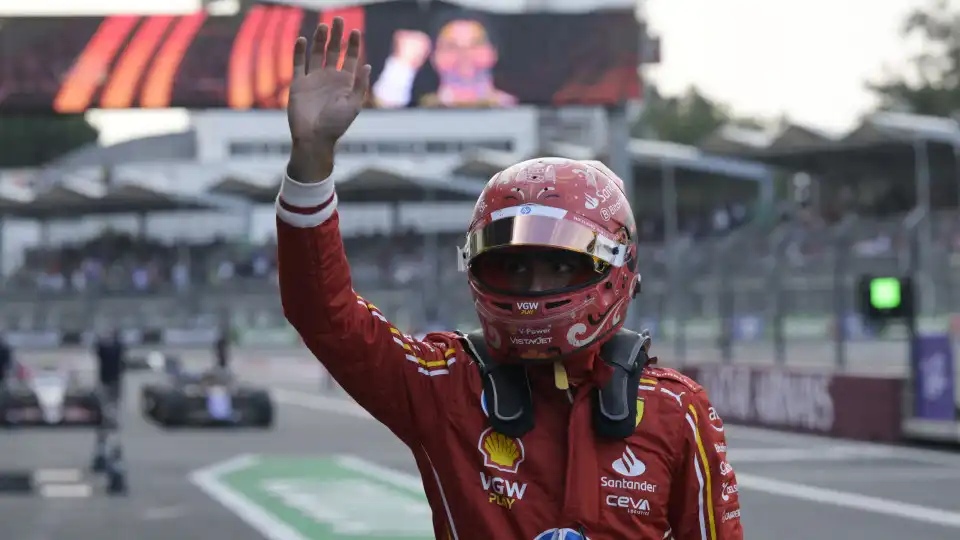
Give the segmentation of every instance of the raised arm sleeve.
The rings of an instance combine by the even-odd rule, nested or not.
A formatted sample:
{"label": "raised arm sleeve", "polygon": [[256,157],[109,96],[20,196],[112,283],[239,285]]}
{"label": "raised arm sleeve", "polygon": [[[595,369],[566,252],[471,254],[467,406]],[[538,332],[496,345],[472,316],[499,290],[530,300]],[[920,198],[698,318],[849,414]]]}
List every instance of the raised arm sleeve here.
{"label": "raised arm sleeve", "polygon": [[408,443],[416,437],[416,426],[429,425],[440,406],[441,394],[450,382],[459,347],[453,334],[432,333],[422,340],[416,340],[395,327],[382,312],[354,291],[339,228],[337,198],[332,180],[305,185],[285,177],[276,203],[280,294],[285,316],[300,335],[306,345],[340,385],[365,409]]}

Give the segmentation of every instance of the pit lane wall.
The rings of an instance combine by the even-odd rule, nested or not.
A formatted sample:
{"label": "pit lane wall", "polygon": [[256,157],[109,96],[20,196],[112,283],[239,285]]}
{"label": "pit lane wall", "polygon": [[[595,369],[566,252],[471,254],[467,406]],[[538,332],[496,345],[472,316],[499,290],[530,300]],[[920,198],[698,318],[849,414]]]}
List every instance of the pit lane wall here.
{"label": "pit lane wall", "polygon": [[831,369],[802,369],[769,365],[751,365],[722,363],[688,365],[681,370],[705,386],[715,407],[727,422],[739,424],[876,442],[927,441],[960,445],[960,385],[955,360],[955,345],[958,338],[958,326],[952,325],[947,331],[922,333],[910,342],[905,355],[908,359],[907,370],[900,376],[867,375],[835,372]]}
{"label": "pit lane wall", "polygon": [[[707,390],[714,405],[726,422],[731,423],[850,439],[880,442],[897,442],[908,438],[960,443],[960,414],[954,401],[956,376],[950,334],[940,334],[927,341],[916,352],[909,378],[839,374],[822,370],[783,368],[771,365],[723,364],[699,364],[682,367],[682,371],[701,383]],[[127,344],[135,347],[209,348],[220,332],[214,327],[178,328],[129,329],[123,333]],[[301,348],[299,337],[290,327],[263,328],[238,326],[233,329],[233,339],[237,346],[253,350],[278,347]],[[54,331],[8,332],[7,338],[16,349],[47,349],[68,346],[89,346],[94,336],[89,332],[60,332]],[[959,333],[951,332],[953,342],[960,337]]]}
{"label": "pit lane wall", "polygon": [[753,426],[851,439],[892,443],[903,439],[902,425],[904,412],[905,379],[879,378],[787,370],[768,366],[748,366],[732,364],[686,366],[682,371],[705,387],[713,405],[727,423]]}

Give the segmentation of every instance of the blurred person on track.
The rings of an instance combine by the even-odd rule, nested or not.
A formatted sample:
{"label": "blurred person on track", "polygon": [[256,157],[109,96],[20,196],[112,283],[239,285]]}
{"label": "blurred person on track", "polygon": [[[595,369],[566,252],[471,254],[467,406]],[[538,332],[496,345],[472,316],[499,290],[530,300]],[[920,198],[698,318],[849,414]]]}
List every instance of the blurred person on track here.
{"label": "blurred person on track", "polygon": [[98,360],[98,378],[103,420],[96,430],[96,438],[92,468],[95,471],[102,471],[107,467],[108,459],[108,446],[110,435],[117,430],[119,402],[120,402],[125,363],[126,349],[120,329],[114,329],[108,333],[99,337],[95,345],[95,353]]}
{"label": "blurred person on track", "polygon": [[478,200],[458,263],[466,271],[483,331],[474,333],[434,332],[419,340],[406,335],[354,291],[340,233],[335,187],[331,179],[335,144],[358,115],[369,87],[370,65],[359,65],[360,32],[350,32],[342,69],[337,68],[343,44],[343,20],[336,17],[331,27],[319,25],[309,49],[306,38],[297,40],[288,112],[293,148],[276,204],[281,298],[286,316],[314,354],[349,395],[411,448],[432,510],[436,537],[458,540],[494,538],[545,539],[742,540],[736,477],[727,460],[723,424],[700,385],[674,370],[657,368],[647,355],[650,337],[621,329],[627,307],[639,289],[635,224],[619,178],[601,163],[549,158],[521,162],[493,176]]}
{"label": "blurred person on track", "polygon": [[230,325],[225,322],[220,325],[219,334],[215,342],[215,355],[216,367],[221,370],[228,370],[230,361]]}
{"label": "blurred person on track", "polygon": [[108,388],[115,394],[119,395],[119,387],[122,380],[126,347],[123,342],[120,330],[114,329],[107,334],[99,337],[96,343],[95,351],[98,362],[98,374],[99,382],[104,388]]}
{"label": "blurred person on track", "polygon": [[12,373],[9,373],[13,367],[13,352],[2,331],[0,331],[0,387],[2,387],[6,380],[6,376],[16,376]]}

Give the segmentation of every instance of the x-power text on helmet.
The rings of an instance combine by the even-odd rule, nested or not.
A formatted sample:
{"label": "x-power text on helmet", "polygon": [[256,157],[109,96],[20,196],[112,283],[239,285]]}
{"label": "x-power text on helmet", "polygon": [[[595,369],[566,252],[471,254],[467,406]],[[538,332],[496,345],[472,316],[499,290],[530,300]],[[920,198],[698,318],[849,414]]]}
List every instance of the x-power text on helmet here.
{"label": "x-power text on helmet", "polygon": [[526,327],[521,327],[516,330],[516,333],[521,335],[528,336],[537,336],[546,335],[553,331],[551,327],[536,328]]}

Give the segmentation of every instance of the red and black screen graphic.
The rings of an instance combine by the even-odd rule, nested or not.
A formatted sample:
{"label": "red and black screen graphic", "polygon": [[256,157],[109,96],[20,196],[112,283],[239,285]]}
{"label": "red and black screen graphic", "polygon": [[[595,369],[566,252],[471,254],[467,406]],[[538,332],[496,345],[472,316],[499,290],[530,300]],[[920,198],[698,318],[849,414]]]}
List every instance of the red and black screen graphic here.
{"label": "red and black screen graphic", "polygon": [[[192,108],[271,109],[284,107],[292,72],[293,43],[299,35],[311,36],[316,25],[343,16],[348,29],[357,28],[365,32],[364,54],[376,82],[389,58],[397,55],[397,33],[424,35],[428,44],[438,44],[440,37],[449,34],[437,21],[482,20],[482,34],[488,36],[497,59],[490,75],[501,94],[516,97],[511,102],[543,105],[616,103],[639,96],[640,84],[637,73],[640,28],[632,13],[622,10],[573,15],[557,14],[511,15],[469,13],[454,5],[434,1],[426,10],[416,3],[395,1],[316,12],[290,6],[269,4],[255,5],[238,16],[221,17],[200,13],[178,15],[0,19],[0,112],[34,112],[77,113],[93,108]],[[433,96],[444,96],[445,77],[436,56],[430,56],[417,68],[406,107],[421,106]],[[440,106],[483,106],[469,101],[440,101]]]}

